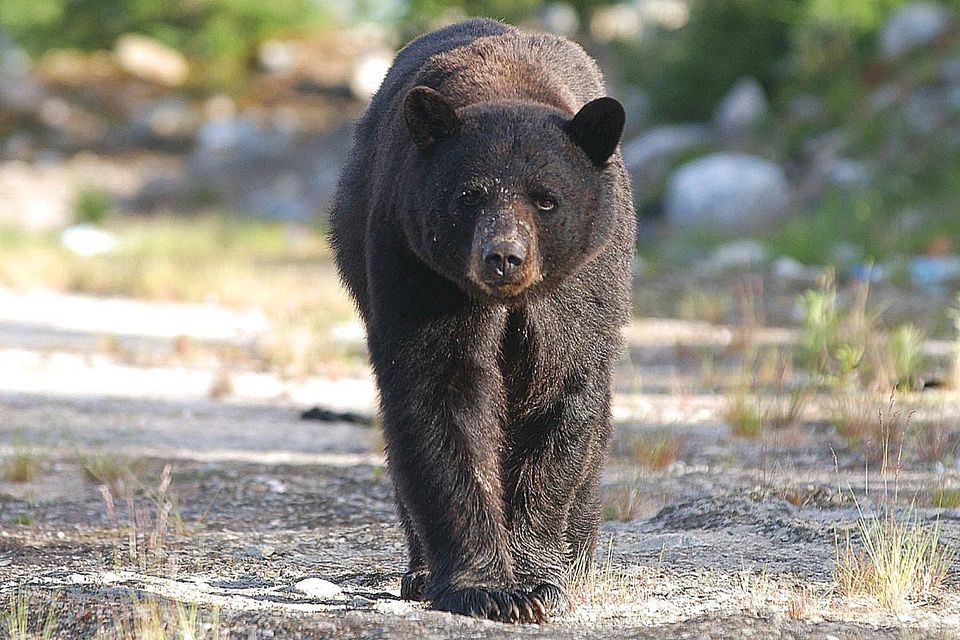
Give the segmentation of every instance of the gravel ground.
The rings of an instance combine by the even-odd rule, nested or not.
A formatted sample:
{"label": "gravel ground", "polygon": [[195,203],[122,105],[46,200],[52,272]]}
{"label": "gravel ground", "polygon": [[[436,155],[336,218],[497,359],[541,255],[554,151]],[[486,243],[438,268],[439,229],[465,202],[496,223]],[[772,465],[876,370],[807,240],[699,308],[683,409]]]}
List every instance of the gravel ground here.
{"label": "gravel ground", "polygon": [[[177,611],[198,614],[197,629],[228,638],[531,637],[570,638],[947,638],[960,636],[960,593],[952,571],[944,587],[894,615],[868,598],[841,596],[831,574],[841,533],[852,528],[860,508],[869,511],[883,501],[881,487],[865,476],[861,459],[832,440],[815,417],[773,439],[748,440],[732,437],[721,419],[724,398],[696,386],[695,364],[684,364],[684,347],[723,345],[723,335],[695,324],[661,320],[631,327],[631,349],[617,382],[617,434],[603,484],[614,516],[602,526],[596,578],[578,588],[580,605],[573,613],[542,626],[515,627],[437,613],[397,598],[405,556],[375,428],[346,423],[300,420],[300,412],[313,404],[372,416],[376,400],[370,377],[289,381],[255,369],[233,372],[230,393],[218,401],[209,397],[220,368],[176,361],[173,343],[180,335],[241,345],[255,338],[263,320],[214,307],[181,307],[64,296],[23,296],[2,290],[0,310],[0,458],[8,470],[16,459],[29,459],[37,471],[27,483],[0,479],[0,598],[6,616],[21,610],[34,630],[50,612],[56,622],[55,638],[132,636],[152,606],[172,628],[184,626]],[[960,474],[950,467],[917,464],[897,477],[898,504],[915,503],[918,517],[940,525],[943,540],[960,546],[960,511],[931,508],[930,490],[960,485]],[[637,440],[667,425],[676,436],[673,458],[656,470],[641,469],[631,453]],[[952,420],[960,410],[956,396],[942,395],[931,406]],[[300,582],[314,577],[337,585],[333,595],[312,592]],[[127,341],[124,358],[101,348],[104,335]],[[130,349],[152,353],[152,358],[129,358]],[[140,322],[157,312],[164,322]],[[770,341],[790,339],[772,331]]]}

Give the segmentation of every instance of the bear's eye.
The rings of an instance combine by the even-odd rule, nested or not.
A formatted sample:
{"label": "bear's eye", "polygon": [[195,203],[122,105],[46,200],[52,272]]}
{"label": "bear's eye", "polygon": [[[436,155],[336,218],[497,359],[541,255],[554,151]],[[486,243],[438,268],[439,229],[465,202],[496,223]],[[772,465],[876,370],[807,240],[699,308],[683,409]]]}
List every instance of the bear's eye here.
{"label": "bear's eye", "polygon": [[467,188],[458,197],[458,201],[461,205],[469,207],[475,207],[483,203],[485,193],[481,189],[475,188]]}
{"label": "bear's eye", "polygon": [[535,206],[541,211],[547,212],[552,211],[557,208],[557,200],[553,196],[545,195],[539,195],[535,197]]}

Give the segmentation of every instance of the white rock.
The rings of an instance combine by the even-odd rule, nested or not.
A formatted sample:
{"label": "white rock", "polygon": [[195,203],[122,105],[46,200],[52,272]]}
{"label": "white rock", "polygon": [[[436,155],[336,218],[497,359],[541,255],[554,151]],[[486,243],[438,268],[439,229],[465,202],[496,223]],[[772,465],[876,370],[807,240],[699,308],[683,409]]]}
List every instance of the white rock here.
{"label": "white rock", "polygon": [[261,67],[266,71],[272,73],[285,73],[293,70],[298,60],[298,52],[295,43],[272,39],[264,41],[260,46],[258,52],[258,61]]}
{"label": "white rock", "polygon": [[146,105],[135,118],[138,124],[156,138],[167,140],[189,140],[195,136],[199,123],[199,118],[186,101],[179,98],[166,98]]}
{"label": "white rock", "polygon": [[637,7],[627,3],[619,3],[608,6],[599,7],[593,11],[589,27],[591,35],[597,40],[603,42],[631,39],[638,37],[643,27],[643,22]]}
{"label": "white rock", "polygon": [[339,598],[343,593],[341,588],[337,585],[331,582],[318,578],[307,578],[296,583],[293,588],[310,597],[320,599],[332,599]]}
{"label": "white rock", "polygon": [[707,264],[711,270],[722,271],[731,269],[746,268],[764,263],[768,257],[768,251],[762,244],[753,240],[742,240],[721,245],[708,260]]}
{"label": "white rock", "polygon": [[750,231],[767,226],[784,216],[790,203],[789,185],[782,169],[772,162],[747,154],[715,153],[681,166],[668,179],[664,204],[667,220],[678,227],[687,228],[714,226],[727,233]]}
{"label": "white rock", "polygon": [[114,249],[117,243],[117,239],[115,235],[92,225],[86,224],[77,224],[64,229],[61,234],[60,239],[64,247],[81,256],[92,256],[108,252]]}
{"label": "white rock", "polygon": [[756,79],[748,77],[738,80],[725,96],[721,99],[714,113],[714,123],[718,131],[722,136],[729,137],[741,136],[754,130],[768,115],[768,102],[763,88]]}
{"label": "white rock", "polygon": [[909,52],[930,45],[946,31],[950,18],[950,12],[942,5],[932,2],[921,1],[905,5],[895,11],[882,27],[879,39],[879,45],[882,56],[890,60],[897,59]]}
{"label": "white rock", "polygon": [[370,100],[379,88],[391,66],[394,56],[391,51],[379,50],[366,53],[359,57],[353,68],[349,81],[350,89],[355,98],[362,100]]}
{"label": "white rock", "polygon": [[792,282],[815,282],[821,273],[821,269],[817,267],[804,265],[796,260],[787,256],[782,256],[775,261],[772,267],[772,272],[775,277],[781,280]]}
{"label": "white rock", "polygon": [[538,17],[540,25],[546,30],[553,33],[569,37],[575,36],[580,27],[580,22],[576,11],[568,2],[547,2],[541,9]]}
{"label": "white rock", "polygon": [[178,51],[146,36],[138,34],[125,34],[118,39],[115,48],[115,56],[120,67],[131,74],[149,81],[169,86],[182,86],[189,76],[189,65],[185,57]]}
{"label": "white rock", "polygon": [[855,191],[869,187],[873,177],[870,167],[864,162],[852,159],[836,158],[826,166],[826,178],[832,185],[844,191]]}

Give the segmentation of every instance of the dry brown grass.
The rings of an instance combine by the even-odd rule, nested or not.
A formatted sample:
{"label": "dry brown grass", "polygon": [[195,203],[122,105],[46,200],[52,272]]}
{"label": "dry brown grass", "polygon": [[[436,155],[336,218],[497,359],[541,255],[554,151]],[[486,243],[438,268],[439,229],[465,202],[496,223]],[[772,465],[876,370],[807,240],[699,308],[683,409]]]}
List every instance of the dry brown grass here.
{"label": "dry brown grass", "polygon": [[[262,367],[276,369],[292,378],[342,368],[344,359],[352,365],[362,360],[362,347],[343,345],[330,338],[330,327],[356,319],[355,308],[340,284],[324,234],[312,229],[219,216],[187,218],[160,216],[148,219],[113,219],[107,227],[118,236],[117,250],[91,257],[76,256],[61,246],[55,235],[31,235],[22,230],[0,227],[0,284],[26,290],[38,287],[103,295],[118,295],[148,300],[194,303],[213,302],[237,309],[260,309],[271,322],[271,329],[254,352]],[[102,347],[126,362],[133,357],[119,343],[107,341]],[[177,347],[187,350],[191,347],[180,340]]]}
{"label": "dry brown grass", "polygon": [[849,531],[841,540],[838,536],[834,575],[838,589],[842,595],[866,595],[875,598],[880,605],[894,612],[901,612],[913,600],[940,589],[956,554],[941,543],[939,521],[932,526],[925,525],[913,512],[897,516],[892,509],[882,515],[862,516],[858,519],[856,530],[860,540],[858,545],[853,543]]}
{"label": "dry brown grass", "polygon": [[633,481],[615,486],[606,491],[603,496],[602,513],[604,520],[610,521],[615,520],[623,522],[629,522],[642,517],[648,517],[656,513],[663,505],[663,501],[642,488],[642,479],[638,478]]}
{"label": "dry brown grass", "polygon": [[652,470],[663,469],[677,460],[681,452],[684,441],[683,437],[677,434],[672,429],[659,429],[652,431],[641,432],[631,438],[629,446],[629,452],[633,460],[637,462],[643,468]]}
{"label": "dry brown grass", "polygon": [[43,467],[42,457],[36,449],[21,443],[14,445],[13,450],[10,455],[5,458],[0,465],[0,476],[4,480],[11,482],[24,483],[30,482],[39,474]]}
{"label": "dry brown grass", "polygon": [[24,589],[13,589],[8,595],[5,607],[0,615],[3,624],[2,628],[8,640],[48,640],[52,638],[57,629],[56,608],[58,596],[54,595],[43,606],[44,612],[40,615],[36,615],[34,607],[38,602]]}
{"label": "dry brown grass", "polygon": [[[638,603],[648,596],[648,586],[652,581],[648,571],[641,567],[626,567],[615,562],[613,555],[613,538],[607,541],[601,561],[589,563],[583,561],[575,563],[567,582],[569,595],[574,605],[606,606]],[[660,573],[660,568],[656,567],[653,572]]]}
{"label": "dry brown grass", "polygon": [[220,638],[220,612],[218,607],[202,608],[195,603],[187,604],[162,598],[151,594],[139,595],[135,591],[130,591],[126,600],[119,601],[114,609],[112,617],[112,625],[101,627],[97,633],[96,640],[200,640]]}

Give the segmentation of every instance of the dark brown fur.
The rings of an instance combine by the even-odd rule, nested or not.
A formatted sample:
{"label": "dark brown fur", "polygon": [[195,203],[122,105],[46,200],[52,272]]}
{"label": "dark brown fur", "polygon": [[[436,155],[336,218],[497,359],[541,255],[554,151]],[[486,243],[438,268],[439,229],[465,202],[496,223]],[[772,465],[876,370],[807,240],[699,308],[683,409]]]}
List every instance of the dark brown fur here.
{"label": "dark brown fur", "polygon": [[434,608],[506,621],[538,621],[569,606],[564,585],[574,564],[592,557],[599,520],[598,478],[610,430],[610,375],[620,348],[619,329],[629,316],[629,286],[634,230],[632,199],[617,145],[623,124],[622,107],[604,95],[601,73],[577,44],[549,35],[529,35],[491,20],[472,20],[423,36],[402,50],[356,132],[353,151],[340,179],[330,233],[341,275],[362,313],[380,393],[390,471],[395,484],[399,514],[409,543],[410,565],[401,590],[404,597],[431,600]]}

